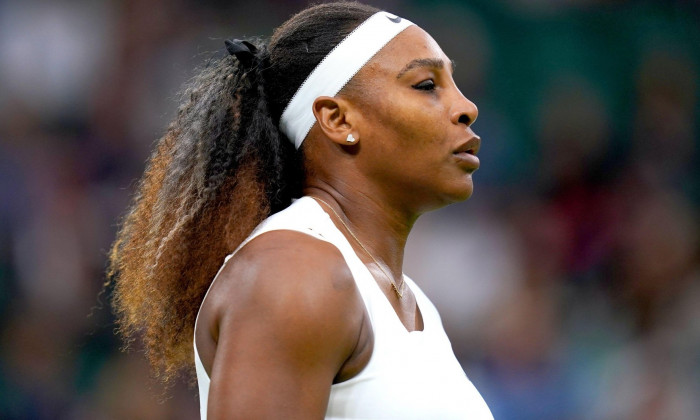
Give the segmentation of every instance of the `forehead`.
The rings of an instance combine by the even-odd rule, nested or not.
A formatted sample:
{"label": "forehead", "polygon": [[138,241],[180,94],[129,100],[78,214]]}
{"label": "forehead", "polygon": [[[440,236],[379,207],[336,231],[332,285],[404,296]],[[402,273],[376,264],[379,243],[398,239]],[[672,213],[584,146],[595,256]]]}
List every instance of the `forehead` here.
{"label": "forehead", "polygon": [[374,78],[384,74],[389,75],[396,76],[405,65],[416,59],[420,59],[433,58],[443,60],[446,64],[450,61],[434,39],[426,32],[418,26],[414,25],[407,28],[399,34],[393,39],[372,58],[362,69],[358,74],[358,78],[369,77]]}

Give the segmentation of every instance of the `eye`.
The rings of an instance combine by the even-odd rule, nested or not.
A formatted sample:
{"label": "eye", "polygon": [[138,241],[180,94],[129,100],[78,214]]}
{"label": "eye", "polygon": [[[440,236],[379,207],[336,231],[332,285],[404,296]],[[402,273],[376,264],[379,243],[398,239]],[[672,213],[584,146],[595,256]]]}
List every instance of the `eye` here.
{"label": "eye", "polygon": [[434,90],[436,86],[434,81],[432,79],[428,79],[428,80],[423,81],[415,85],[413,85],[413,88],[419,90],[430,91]]}

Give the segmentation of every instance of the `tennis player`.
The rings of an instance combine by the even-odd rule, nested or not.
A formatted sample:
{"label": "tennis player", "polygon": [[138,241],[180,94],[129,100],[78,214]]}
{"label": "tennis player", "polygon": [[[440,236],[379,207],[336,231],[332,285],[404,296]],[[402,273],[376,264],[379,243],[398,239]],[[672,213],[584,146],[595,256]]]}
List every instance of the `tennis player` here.
{"label": "tennis player", "polygon": [[434,305],[402,270],[406,240],[415,221],[422,213],[469,198],[473,189],[472,175],[479,167],[480,138],[470,129],[479,111],[455,86],[452,62],[428,33],[404,18],[357,3],[331,3],[310,7],[292,17],[274,32],[269,42],[233,40],[225,42],[229,54],[203,69],[187,88],[178,115],[156,147],[112,250],[110,273],[115,282],[114,299],[122,333],[128,338],[139,331],[154,369],[166,380],[193,366],[198,380],[202,419],[493,419],[489,409],[458,363]]}

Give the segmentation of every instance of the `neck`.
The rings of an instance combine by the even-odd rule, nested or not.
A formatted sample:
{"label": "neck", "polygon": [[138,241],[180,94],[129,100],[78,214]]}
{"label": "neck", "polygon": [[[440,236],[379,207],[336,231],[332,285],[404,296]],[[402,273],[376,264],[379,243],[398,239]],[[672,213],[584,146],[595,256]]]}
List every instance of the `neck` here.
{"label": "neck", "polygon": [[[395,278],[401,278],[403,267],[403,260],[406,241],[417,215],[402,209],[388,200],[377,198],[381,195],[363,193],[351,188],[340,189],[321,182],[308,183],[303,194],[319,198],[331,206],[357,239],[378,262],[384,264]],[[356,241],[351,237],[347,239],[352,243]]]}

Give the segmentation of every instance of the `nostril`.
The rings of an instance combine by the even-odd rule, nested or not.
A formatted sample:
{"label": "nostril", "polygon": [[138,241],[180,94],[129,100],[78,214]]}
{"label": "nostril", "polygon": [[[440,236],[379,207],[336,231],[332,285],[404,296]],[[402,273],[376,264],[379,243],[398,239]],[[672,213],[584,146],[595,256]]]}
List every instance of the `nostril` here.
{"label": "nostril", "polygon": [[465,114],[463,114],[459,117],[458,122],[459,123],[464,124],[468,126],[471,124],[471,120],[469,116]]}

